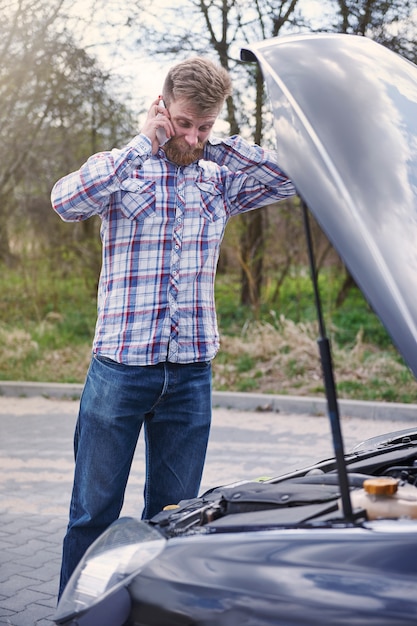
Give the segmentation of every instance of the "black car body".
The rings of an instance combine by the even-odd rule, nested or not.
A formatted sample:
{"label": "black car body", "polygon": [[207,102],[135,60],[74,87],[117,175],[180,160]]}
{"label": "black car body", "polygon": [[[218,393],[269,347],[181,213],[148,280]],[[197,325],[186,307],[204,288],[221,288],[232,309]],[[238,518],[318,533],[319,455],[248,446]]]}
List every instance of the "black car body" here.
{"label": "black car body", "polygon": [[[335,458],[277,478],[215,488],[193,500],[184,502],[146,522],[125,517],[111,526],[88,551],[63,594],[55,618],[58,624],[114,626],[269,625],[415,625],[417,621],[417,428],[372,439],[344,454],[336,403],[330,395],[328,404],[335,445]],[[367,38],[347,35],[308,34],[264,41],[242,52],[244,59],[260,63],[272,105],[280,164],[295,183],[301,197],[324,229],[415,375],[417,366],[417,67]]]}

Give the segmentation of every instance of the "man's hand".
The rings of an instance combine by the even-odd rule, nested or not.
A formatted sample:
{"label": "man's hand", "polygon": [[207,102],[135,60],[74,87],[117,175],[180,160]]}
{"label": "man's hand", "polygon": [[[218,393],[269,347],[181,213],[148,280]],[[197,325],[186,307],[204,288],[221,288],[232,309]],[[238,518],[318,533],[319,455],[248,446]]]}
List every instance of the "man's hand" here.
{"label": "man's hand", "polygon": [[160,96],[152,104],[148,112],[148,115],[145,123],[142,129],[141,133],[147,136],[152,141],[152,154],[156,154],[158,148],[166,141],[161,141],[158,138],[158,134],[161,139],[165,134],[167,139],[169,139],[176,134],[175,133],[173,126],[169,118],[169,112],[164,106],[160,104]]}

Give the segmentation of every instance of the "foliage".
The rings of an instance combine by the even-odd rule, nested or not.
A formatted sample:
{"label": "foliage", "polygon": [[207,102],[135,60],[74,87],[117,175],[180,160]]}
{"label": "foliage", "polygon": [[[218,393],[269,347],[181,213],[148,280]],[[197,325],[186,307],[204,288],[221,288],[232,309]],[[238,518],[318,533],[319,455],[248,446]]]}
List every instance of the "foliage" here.
{"label": "foliage", "polygon": [[[306,0],[179,0],[169,5],[163,0],[138,0],[122,6],[118,0],[89,0],[84,3],[89,12],[85,21],[70,11],[73,0],[0,0],[1,21],[0,68],[0,137],[3,149],[0,165],[0,258],[3,262],[1,275],[0,328],[3,354],[0,376],[14,379],[82,381],[85,373],[95,320],[96,285],[100,262],[99,221],[94,218],[78,224],[63,224],[50,209],[49,192],[55,180],[77,167],[93,152],[120,145],[137,130],[125,88],[122,96],[111,72],[93,56],[82,35],[98,27],[103,50],[107,45],[107,58],[118,59],[140,48],[155,57],[174,62],[193,53],[214,56],[232,73],[236,89],[225,110],[230,133],[240,132],[249,139],[272,146],[271,132],[262,79],[256,67],[239,61],[240,46],[278,34],[314,30],[364,34],[416,61],[415,23],[417,0],[322,0],[319,18],[308,17]],[[322,393],[320,374],[310,369],[313,362],[314,313],[297,201],[271,206],[229,226],[221,256],[217,295],[223,348],[215,362],[215,384],[233,389]],[[408,373],[393,350],[386,333],[354,287],[345,292],[346,270],[317,225],[313,223],[313,235],[328,326],[340,363],[355,363],[339,381],[339,390],[348,397],[365,396],[388,400],[403,397],[414,398]],[[252,351],[254,338],[271,346],[280,358]],[[192,32],[183,27],[192,22]]]}
{"label": "foliage", "polygon": [[338,12],[338,19],[335,31],[352,34],[358,34],[369,37],[394,51],[415,62],[417,58],[417,45],[415,40],[416,12],[416,0],[367,0],[360,2],[356,0],[337,0]]}
{"label": "foliage", "polygon": [[51,215],[49,197],[52,184],[59,177],[78,167],[91,153],[122,141],[132,134],[133,124],[132,117],[124,105],[113,97],[110,76],[86,51],[75,44],[73,36],[67,31],[61,14],[65,0],[46,1],[20,0],[5,3],[0,0],[0,8],[3,18],[0,24],[1,43],[0,50],[0,94],[2,105],[0,112],[0,136],[3,151],[0,166],[0,258],[9,263],[18,263],[23,232],[25,242],[27,232],[41,233],[46,246],[56,241],[56,232],[48,219]]}
{"label": "foliage", "polygon": [[[40,257],[37,262],[26,265],[23,272],[1,267],[0,286],[3,296],[0,305],[0,378],[4,380],[20,380],[82,383],[87,371],[96,316],[96,301],[93,275],[88,282],[77,271],[69,275]],[[317,344],[317,327],[311,301],[311,289],[306,272],[300,269],[297,277],[288,277],[283,287],[279,309],[266,299],[263,307],[255,316],[253,310],[239,305],[239,278],[231,274],[219,275],[216,291],[222,347],[214,362],[214,387],[219,390],[253,391],[265,393],[324,396]],[[394,350],[385,332],[358,292],[354,291],[340,311],[332,311],[331,303],[338,289],[337,277],[320,278],[328,328],[332,342],[339,396],[345,398],[407,402],[417,402],[416,382]]]}
{"label": "foliage", "polygon": [[[393,0],[323,0],[320,16],[314,20],[308,16],[308,3],[301,0],[238,0],[180,0],[171,6],[157,0],[135,0],[129,23],[138,33],[137,46],[147,50],[149,55],[156,55],[172,62],[193,54],[211,55],[231,74],[234,80],[234,93],[227,103],[226,117],[230,134],[240,133],[256,143],[266,146],[272,142],[268,118],[263,79],[256,64],[241,64],[239,57],[240,47],[263,39],[296,32],[320,30],[366,35],[412,59],[415,58],[416,45],[414,41],[416,0],[405,1]],[[259,307],[265,279],[265,219],[261,212],[253,212],[239,217],[240,235],[237,248],[241,274],[241,304]],[[188,21],[193,24],[193,37],[182,25]],[[166,30],[167,22],[172,26]],[[159,19],[162,13],[166,19]]]}
{"label": "foliage", "polygon": [[[239,336],[222,335],[222,350],[214,361],[214,387],[221,390],[254,391],[266,393],[324,397],[324,388],[317,344],[317,328],[315,322],[297,323],[281,315],[273,324],[266,322],[247,322]],[[373,344],[364,344],[362,332],[358,332],[352,345],[344,348],[332,340],[333,356],[339,398],[417,403],[417,387],[415,379],[392,348],[382,350]]]}
{"label": "foliage", "polygon": [[[141,29],[137,44],[148,49],[150,54],[154,52],[157,41],[156,53],[175,59],[193,54],[207,55],[207,51],[234,77],[234,91],[226,104],[229,134],[241,134],[254,143],[266,145],[271,142],[268,132],[263,78],[256,64],[242,64],[237,53],[237,45],[278,35],[283,27],[292,19],[299,0],[259,0],[255,4],[250,0],[188,0],[183,0],[170,8],[165,8],[166,15],[172,15],[170,22],[174,25],[168,32],[158,20],[149,20],[149,16],[158,11],[158,6],[137,2],[137,21],[149,25]],[[264,276],[264,254],[265,240],[263,215],[257,211],[242,215],[238,218],[241,227],[238,254],[241,271],[241,304],[259,306]],[[192,20],[194,37],[190,38],[178,17],[180,12]],[[136,21],[132,17],[132,26]],[[145,14],[147,19],[142,19]]]}

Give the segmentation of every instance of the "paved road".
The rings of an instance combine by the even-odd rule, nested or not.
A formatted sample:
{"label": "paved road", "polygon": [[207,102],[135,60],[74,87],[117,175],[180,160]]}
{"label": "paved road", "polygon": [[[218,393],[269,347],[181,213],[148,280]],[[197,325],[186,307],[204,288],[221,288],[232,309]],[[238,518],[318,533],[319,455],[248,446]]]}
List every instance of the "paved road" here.
{"label": "paved road", "polygon": [[[78,400],[47,399],[40,397],[19,398],[13,397],[0,397],[0,623],[13,626],[51,625],[55,606],[62,540],[65,530],[73,470],[72,449],[72,437],[78,406]],[[202,486],[202,490],[217,485],[262,475],[275,475],[286,469],[300,467],[331,455],[330,431],[327,418],[322,416],[277,413],[272,411],[256,412],[217,408],[214,412],[212,432]],[[343,416],[342,425],[346,450],[363,439],[392,430],[406,428],[416,423],[417,415],[406,419],[393,415],[393,419],[379,420]],[[143,441],[140,440],[127,491],[123,514],[140,516],[142,508],[142,491],[144,474],[143,455]]]}

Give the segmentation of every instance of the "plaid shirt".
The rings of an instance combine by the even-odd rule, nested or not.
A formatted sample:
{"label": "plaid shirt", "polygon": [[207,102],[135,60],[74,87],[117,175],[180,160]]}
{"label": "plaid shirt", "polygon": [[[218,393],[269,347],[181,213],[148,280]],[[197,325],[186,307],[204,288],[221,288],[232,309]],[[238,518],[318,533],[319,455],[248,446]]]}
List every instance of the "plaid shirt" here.
{"label": "plaid shirt", "polygon": [[214,298],[214,281],[220,246],[228,219],[232,216],[295,194],[294,186],[275,163],[274,154],[252,145],[237,136],[221,140],[212,138],[205,147],[204,159],[185,167],[175,165],[165,158],[163,150],[152,156],[150,139],[139,134],[126,147],[93,155],[79,170],[64,177],[55,184],[52,193],[53,207],[64,221],[80,221],[94,215],[100,215],[103,259],[98,292],[98,315],[92,351],[128,365],[152,365],[165,360],[177,363],[210,361],[219,349],[219,341]]}

